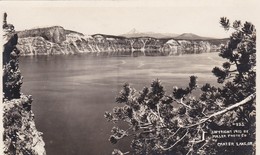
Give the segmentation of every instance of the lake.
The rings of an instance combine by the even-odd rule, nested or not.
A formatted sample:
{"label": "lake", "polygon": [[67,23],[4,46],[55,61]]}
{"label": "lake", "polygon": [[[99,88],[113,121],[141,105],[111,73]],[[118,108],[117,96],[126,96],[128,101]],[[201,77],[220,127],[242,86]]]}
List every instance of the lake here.
{"label": "lake", "polygon": [[205,53],[201,54],[191,55],[147,57],[143,56],[137,57],[98,57],[79,55],[45,56],[36,56],[20,57],[20,69],[24,78],[22,88],[22,92],[27,95],[32,94],[34,99],[32,107],[35,117],[36,126],[39,131],[43,133],[47,155],[109,155],[115,147],[127,151],[128,147],[127,140],[122,141],[115,145],[111,144],[108,140],[113,123],[107,122],[104,118],[104,111],[111,111],[116,104],[115,98],[121,89],[123,84],[127,81],[133,87],[140,91],[145,86],[149,87],[152,80],[157,79],[161,80],[167,94],[171,94],[173,86],[186,86],[189,81],[189,76],[194,75],[198,76],[198,84],[202,84],[208,82],[216,84],[217,79],[213,75],[211,71],[213,67],[222,65],[223,59],[218,56],[218,53]]}

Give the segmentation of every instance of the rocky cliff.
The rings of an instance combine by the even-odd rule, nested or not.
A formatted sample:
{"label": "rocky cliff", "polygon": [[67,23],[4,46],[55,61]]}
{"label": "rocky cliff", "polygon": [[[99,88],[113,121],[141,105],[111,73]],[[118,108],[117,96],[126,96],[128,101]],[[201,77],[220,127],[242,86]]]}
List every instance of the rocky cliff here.
{"label": "rocky cliff", "polygon": [[227,41],[224,39],[211,39],[207,40],[203,39],[182,39],[177,37],[175,38],[160,38],[144,37],[130,38],[119,36],[106,35],[102,34],[97,34],[89,36],[76,32],[65,29],[59,26],[55,26],[53,27],[43,28],[21,31],[18,34],[19,38],[17,47],[21,51],[21,55],[45,55],[68,54],[77,54],[84,53],[94,55],[127,55],[132,56],[143,55],[147,56],[166,55],[175,55],[191,53],[198,53],[214,51],[218,50],[221,43],[225,43]]}
{"label": "rocky cliff", "polygon": [[4,31],[3,36],[4,40],[3,51],[3,99],[3,123],[4,131],[3,135],[4,147],[4,154],[9,155],[45,155],[44,143],[42,137],[41,138],[42,133],[37,131],[34,120],[34,115],[31,109],[32,103],[32,97],[29,95],[24,95],[20,92],[22,83],[22,78],[21,73],[19,69],[19,56],[20,52],[16,47],[18,40],[18,36],[14,29],[14,26],[10,24],[7,24],[6,19],[7,15],[4,13],[3,31]]}

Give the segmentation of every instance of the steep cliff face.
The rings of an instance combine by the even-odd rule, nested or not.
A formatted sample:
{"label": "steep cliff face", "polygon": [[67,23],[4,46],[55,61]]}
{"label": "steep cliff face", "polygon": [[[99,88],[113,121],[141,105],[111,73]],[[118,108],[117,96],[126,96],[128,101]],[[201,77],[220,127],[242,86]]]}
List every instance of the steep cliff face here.
{"label": "steep cliff face", "polygon": [[74,54],[85,53],[95,55],[103,54],[104,55],[127,55],[131,56],[140,55],[150,56],[163,55],[173,55],[193,53],[198,53],[214,51],[219,49],[219,44],[227,42],[224,40],[212,39],[212,40],[176,39],[172,38],[166,39],[165,38],[161,39],[149,37],[128,38],[124,37],[99,34],[87,36],[77,32],[65,30],[61,27],[50,27],[48,28],[42,28],[40,29],[23,31],[19,32],[20,40],[19,38],[17,47],[21,50],[21,55],[44,55],[67,54]]}
{"label": "steep cliff face", "polygon": [[23,95],[20,91],[22,83],[22,78],[21,73],[19,69],[19,55],[20,53],[16,46],[18,40],[18,36],[14,29],[13,25],[7,24],[6,19],[7,14],[4,14],[4,18],[3,29],[4,33],[3,58],[3,123],[4,131],[3,135],[4,147],[4,154],[9,155],[16,155],[20,154],[27,155],[45,155],[44,143],[41,136],[42,133],[38,132],[35,126],[34,115],[31,109],[32,101],[32,97],[29,95]]}
{"label": "steep cliff face", "polygon": [[66,40],[66,33],[64,28],[60,26],[52,26],[54,27],[40,28],[39,28],[28,30],[18,32],[18,34],[19,38],[36,37],[41,37],[48,41],[55,43],[59,43],[58,44]]}

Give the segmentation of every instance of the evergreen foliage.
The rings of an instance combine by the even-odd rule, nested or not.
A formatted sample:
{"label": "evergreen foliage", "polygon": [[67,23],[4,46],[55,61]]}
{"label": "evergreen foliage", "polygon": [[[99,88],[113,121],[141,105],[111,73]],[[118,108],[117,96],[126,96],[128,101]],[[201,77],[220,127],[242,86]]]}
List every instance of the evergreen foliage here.
{"label": "evergreen foliage", "polygon": [[[119,122],[125,122],[129,125],[127,129],[120,129],[116,126],[111,130],[112,134],[109,139],[112,144],[118,143],[120,139],[128,137],[132,139],[130,154],[182,154],[191,155],[226,154],[255,154],[255,99],[256,85],[255,81],[256,75],[256,30],[253,24],[246,22],[243,25],[241,21],[234,21],[232,25],[227,18],[224,17],[219,21],[225,30],[233,29],[234,31],[230,37],[227,45],[223,45],[219,54],[222,57],[227,60],[222,66],[213,68],[212,73],[216,76],[218,81],[223,86],[217,87],[207,83],[202,86],[197,85],[197,77],[193,76],[190,77],[190,82],[186,88],[173,88],[172,93],[168,95],[164,90],[160,80],[154,80],[151,84],[150,88],[145,87],[142,91],[138,92],[128,84],[124,85],[122,90],[116,100],[119,106],[114,107],[113,112],[105,112],[105,118],[109,121],[113,121],[115,125]],[[240,148],[221,148],[216,146],[216,140],[212,138],[211,131],[215,128],[227,128],[232,129],[234,123],[239,123],[244,125],[249,131],[249,135],[248,140],[254,141],[254,145],[246,149]],[[117,149],[111,154],[116,155],[122,155],[130,152],[124,153]],[[201,95],[197,96],[193,94],[194,90],[199,90]]]}

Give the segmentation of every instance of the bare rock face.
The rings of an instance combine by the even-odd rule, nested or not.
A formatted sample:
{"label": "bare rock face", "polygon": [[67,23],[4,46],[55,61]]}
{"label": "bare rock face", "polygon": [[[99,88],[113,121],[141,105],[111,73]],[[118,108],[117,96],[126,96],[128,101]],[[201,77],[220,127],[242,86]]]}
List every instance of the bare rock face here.
{"label": "bare rock face", "polygon": [[185,54],[189,54],[202,53],[206,52],[215,51],[219,49],[221,43],[225,43],[227,41],[219,39],[211,40],[200,40],[170,39],[163,39],[147,37],[132,38],[128,38],[119,36],[113,36],[109,35],[97,34],[90,36],[84,35],[80,33],[68,30],[64,30],[62,27],[54,26],[55,27],[33,29],[19,32],[19,39],[17,47],[21,51],[21,55],[47,55],[70,54],[80,54],[82,53],[94,55],[99,55],[120,56],[124,55],[133,56],[137,55],[154,56],[161,56]]}
{"label": "bare rock face", "polygon": [[174,38],[164,38],[142,37],[133,37],[129,38],[120,36],[116,36],[101,34],[97,34],[89,36],[75,31],[67,30],[60,26],[53,26],[51,27],[39,28],[22,31],[18,32],[19,41],[18,41],[17,48],[21,51],[21,55],[48,55],[71,54],[81,54],[81,53],[93,55],[99,55],[120,56],[124,55],[133,56],[137,55],[152,56],[161,56],[185,54],[193,54],[214,51],[218,50],[221,44],[226,42],[227,40],[223,39],[219,39],[205,38],[192,34],[184,34]]}
{"label": "bare rock face", "polygon": [[33,37],[41,37],[48,41],[59,44],[66,40],[66,33],[63,27],[59,26],[54,26],[52,27],[40,28],[28,30],[22,31],[18,33],[18,35],[20,38]]}
{"label": "bare rock face", "polygon": [[18,36],[15,31],[13,25],[7,23],[7,13],[4,14],[3,29],[4,33],[3,58],[3,119],[4,132],[3,136],[4,144],[4,154],[9,155],[16,155],[20,154],[33,155],[45,155],[44,143],[42,137],[41,138],[42,133],[38,132],[35,126],[34,115],[31,109],[32,99],[31,95],[21,95],[21,91],[22,79],[21,73],[19,69],[19,56],[20,52],[16,47],[18,40]]}

